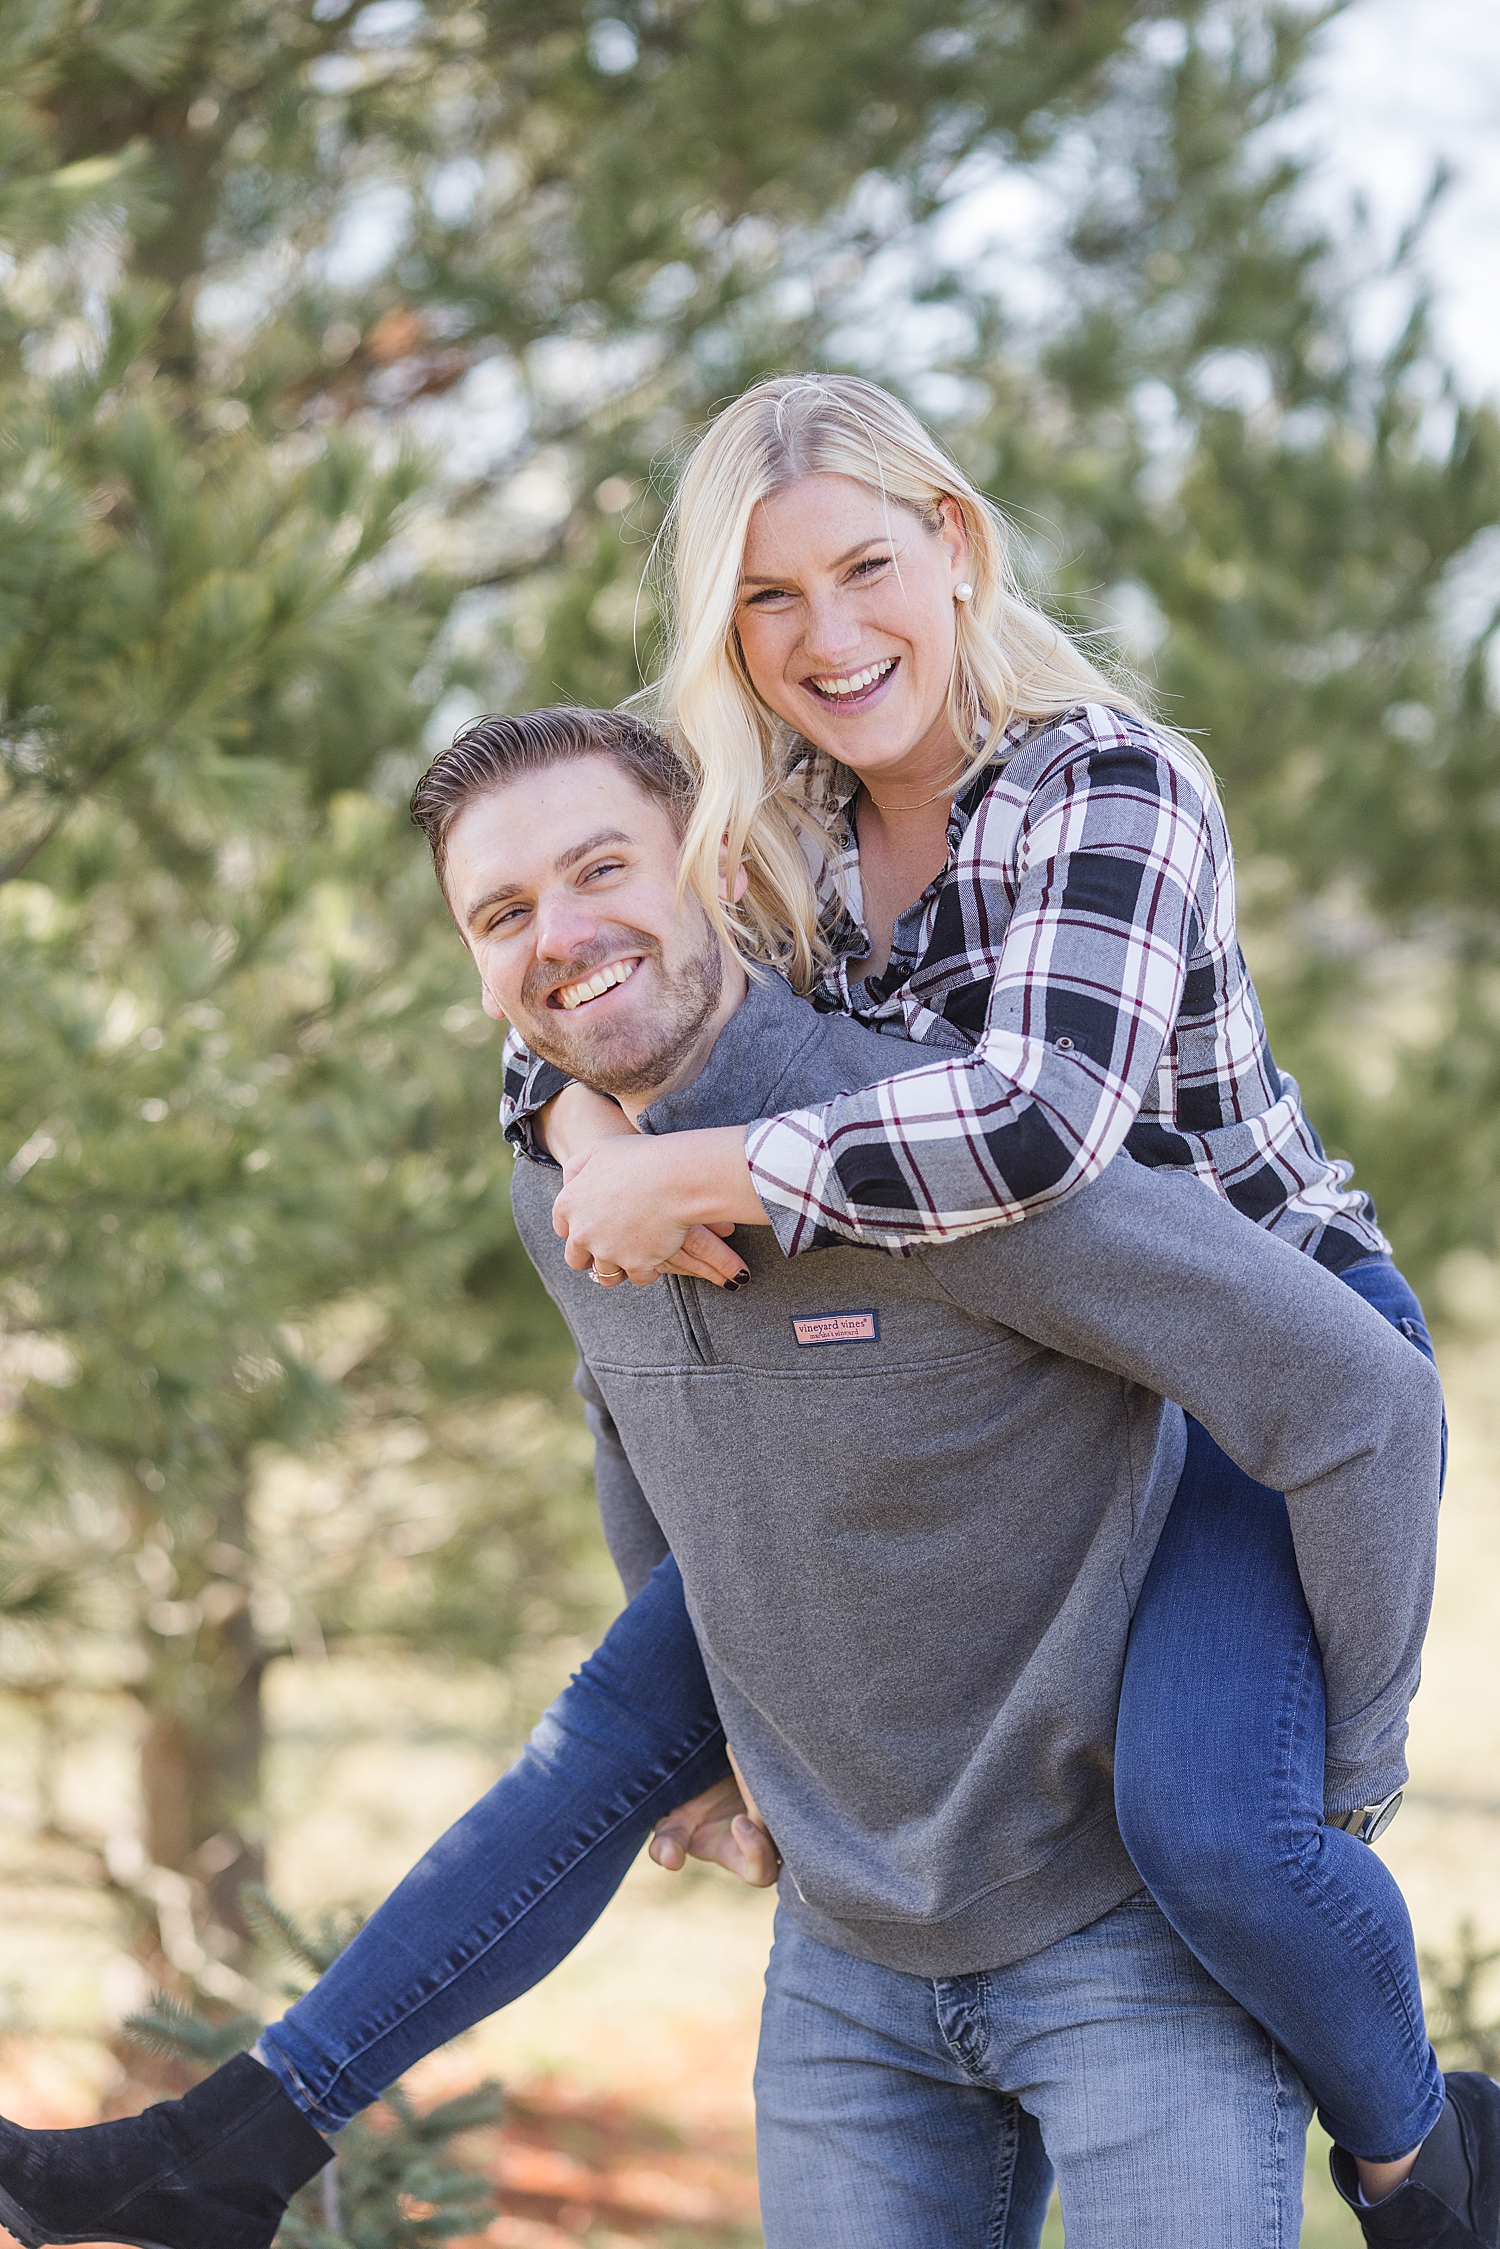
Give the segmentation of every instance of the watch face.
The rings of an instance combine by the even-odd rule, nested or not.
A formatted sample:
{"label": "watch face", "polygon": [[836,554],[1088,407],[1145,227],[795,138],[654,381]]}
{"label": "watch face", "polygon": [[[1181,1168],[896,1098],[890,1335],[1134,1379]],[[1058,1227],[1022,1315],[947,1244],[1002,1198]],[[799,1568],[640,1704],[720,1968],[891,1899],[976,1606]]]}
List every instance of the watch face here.
{"label": "watch face", "polygon": [[1386,1832],[1401,1807],[1404,1791],[1398,1790],[1370,1815],[1369,1821],[1363,1832],[1364,1840],[1372,1846]]}

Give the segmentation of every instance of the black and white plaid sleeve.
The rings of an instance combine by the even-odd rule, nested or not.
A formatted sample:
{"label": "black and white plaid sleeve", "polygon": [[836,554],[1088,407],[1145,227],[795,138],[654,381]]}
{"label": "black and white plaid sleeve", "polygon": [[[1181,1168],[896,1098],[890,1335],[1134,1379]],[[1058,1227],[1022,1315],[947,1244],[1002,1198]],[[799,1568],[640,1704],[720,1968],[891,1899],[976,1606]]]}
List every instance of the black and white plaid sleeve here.
{"label": "black and white plaid sleeve", "polygon": [[[941,956],[947,985],[966,988],[973,1048],[815,1109],[786,1114],[752,1126],[746,1140],[753,1181],[784,1249],[792,1254],[843,1239],[898,1253],[1022,1218],[1072,1193],[1105,1169],[1150,1098],[1181,1007],[1190,959],[1201,971],[1207,946],[1233,944],[1232,879],[1219,883],[1214,859],[1228,839],[1186,766],[1140,723],[1091,709],[1084,724],[1053,736],[1049,763],[1024,781],[1005,772],[974,809],[955,864],[930,903],[922,964]],[[923,993],[921,967],[908,986],[929,1013],[944,1008],[940,990]],[[922,1037],[922,1020],[907,1006],[908,1035]]]}
{"label": "black and white plaid sleeve", "polygon": [[508,1029],[503,1050],[502,1097],[499,1114],[504,1137],[517,1153],[545,1163],[551,1161],[534,1132],[536,1113],[571,1081],[564,1071],[533,1056],[513,1029]]}

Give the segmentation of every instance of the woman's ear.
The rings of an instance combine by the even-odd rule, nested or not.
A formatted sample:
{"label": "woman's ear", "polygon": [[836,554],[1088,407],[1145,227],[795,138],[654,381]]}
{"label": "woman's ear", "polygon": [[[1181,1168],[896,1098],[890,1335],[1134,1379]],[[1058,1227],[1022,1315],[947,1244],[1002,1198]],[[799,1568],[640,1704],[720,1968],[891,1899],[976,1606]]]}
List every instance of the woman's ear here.
{"label": "woman's ear", "polygon": [[727,904],[740,905],[747,891],[749,881],[748,872],[743,862],[736,865],[732,886],[729,879],[728,864],[728,838],[726,833],[720,847],[717,890],[720,900]]}
{"label": "woman's ear", "polygon": [[956,584],[970,577],[970,557],[968,533],[962,509],[959,503],[949,495],[942,495],[937,503],[942,519],[941,535],[949,557],[951,573]]}

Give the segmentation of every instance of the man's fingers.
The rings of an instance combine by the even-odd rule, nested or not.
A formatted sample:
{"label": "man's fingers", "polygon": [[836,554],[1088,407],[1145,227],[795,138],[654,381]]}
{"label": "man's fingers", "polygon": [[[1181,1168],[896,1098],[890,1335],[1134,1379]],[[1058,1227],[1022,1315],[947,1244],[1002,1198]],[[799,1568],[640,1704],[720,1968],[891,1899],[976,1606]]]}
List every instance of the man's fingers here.
{"label": "man's fingers", "polygon": [[720,1860],[750,1886],[771,1887],[777,1880],[781,1863],[780,1856],[768,1831],[748,1814],[741,1814],[732,1821],[726,1851]]}
{"label": "man's fingers", "polygon": [[655,1833],[649,1846],[649,1856],[659,1866],[668,1871],[680,1871],[686,1863],[688,1855],[682,1837],[665,1822]]}

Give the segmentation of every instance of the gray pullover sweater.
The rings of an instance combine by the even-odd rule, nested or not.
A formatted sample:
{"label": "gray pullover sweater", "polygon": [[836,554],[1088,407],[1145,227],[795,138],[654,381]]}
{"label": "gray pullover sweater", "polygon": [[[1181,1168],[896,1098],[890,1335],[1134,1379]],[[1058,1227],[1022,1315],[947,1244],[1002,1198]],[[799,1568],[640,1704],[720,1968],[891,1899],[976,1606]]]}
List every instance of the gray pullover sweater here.
{"label": "gray pullover sweater", "polygon": [[[725,1729],[784,1856],[783,1901],[804,1930],[841,1950],[929,1977],[1003,1966],[1086,1926],[1140,1886],[1115,1825],[1111,1775],[1116,1708],[1130,1614],[1182,1468],[1186,1407],[1253,1478],[1287,1493],[1298,1558],[1328,1675],[1330,1807],[1378,1801],[1405,1777],[1403,1745],[1433,1576],[1441,1404],[1437,1377],[1419,1353],[1337,1279],[1232,1211],[1193,1178],[1123,1160],[1055,1210],[902,1259],[844,1247],[786,1261],[767,1229],[735,1236],[754,1279],[734,1296],[669,1275],[648,1290],[603,1290],[569,1268],[549,1222],[556,1172],[518,1162],[513,1201],[522,1238],[579,1344],[586,1390],[608,1413],[640,1491],[675,1556]],[[753,987],[695,1084],[647,1113],[648,1130],[749,1121],[931,1062],[931,1053],[812,1010],[778,980]],[[636,1562],[664,1550],[638,1525]]]}

